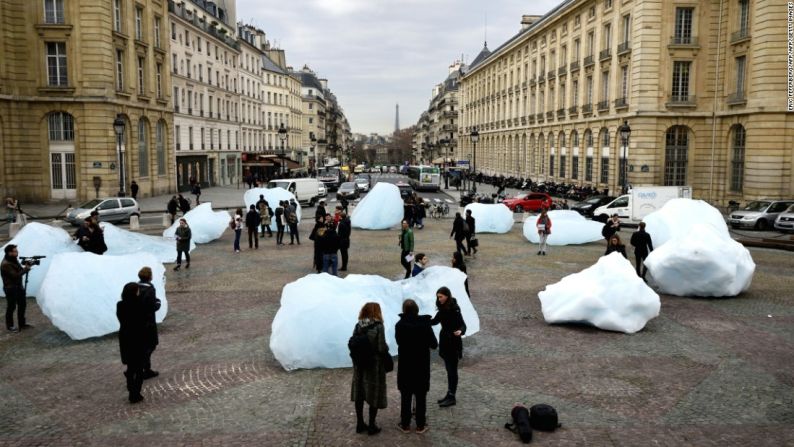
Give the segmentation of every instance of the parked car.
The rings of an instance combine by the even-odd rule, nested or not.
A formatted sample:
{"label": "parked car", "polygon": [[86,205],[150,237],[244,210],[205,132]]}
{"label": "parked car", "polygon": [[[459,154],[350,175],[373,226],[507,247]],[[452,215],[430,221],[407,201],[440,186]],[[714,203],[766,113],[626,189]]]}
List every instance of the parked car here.
{"label": "parked car", "polygon": [[355,182],[358,186],[361,191],[366,192],[370,191],[371,185],[371,177],[367,174],[361,174],[356,177]]}
{"label": "parked car", "polygon": [[571,209],[578,212],[582,215],[586,217],[593,217],[593,211],[598,208],[613,201],[616,198],[612,196],[593,196],[588,198],[582,202],[575,205],[571,207]]}
{"label": "parked car", "polygon": [[400,181],[395,184],[398,188],[400,192],[401,198],[405,199],[405,198],[410,196],[413,194],[413,190],[411,186],[407,183]]}
{"label": "parked car", "polygon": [[785,211],[778,215],[778,216],[774,223],[774,228],[782,232],[789,232],[794,231],[794,205],[790,205]]}
{"label": "parked car", "polygon": [[116,198],[94,199],[87,202],[74,209],[67,214],[66,220],[73,225],[80,225],[95,209],[99,214],[99,221],[114,223],[128,221],[131,216],[140,216],[140,207],[136,200],[131,198],[121,197],[123,198]]}
{"label": "parked car", "polygon": [[516,212],[533,211],[537,212],[544,208],[550,209],[552,204],[552,200],[549,194],[545,193],[530,193],[528,194],[523,194],[516,197],[503,200],[503,202],[511,211]]}
{"label": "parked car", "polygon": [[349,200],[353,200],[359,198],[359,192],[356,182],[345,182],[340,185],[337,194],[337,198],[341,198],[343,197]]}
{"label": "parked car", "polygon": [[771,228],[780,214],[787,210],[790,206],[794,204],[794,200],[759,200],[750,202],[742,209],[731,212],[727,220],[728,224],[733,228],[751,228],[759,230],[767,230]]}
{"label": "parked car", "polygon": [[388,168],[388,172],[391,173],[397,173],[398,171],[396,166],[391,166]]}

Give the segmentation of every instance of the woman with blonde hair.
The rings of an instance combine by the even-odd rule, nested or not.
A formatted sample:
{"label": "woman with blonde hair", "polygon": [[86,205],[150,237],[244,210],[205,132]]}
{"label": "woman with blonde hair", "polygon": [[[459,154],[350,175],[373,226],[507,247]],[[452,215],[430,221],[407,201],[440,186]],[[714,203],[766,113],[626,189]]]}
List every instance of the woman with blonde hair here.
{"label": "woman with blonde hair", "polygon": [[[363,359],[354,357],[353,366],[353,377],[351,391],[351,400],[354,401],[357,421],[356,432],[360,433],[367,431],[369,435],[374,435],[380,432],[381,428],[376,425],[377,410],[387,408],[386,367],[386,356],[389,356],[388,347],[385,340],[385,332],[382,313],[379,304],[374,302],[368,302],[362,307],[351,339],[351,343],[359,338],[368,344],[362,349],[357,349],[356,352],[366,352]],[[363,408],[365,400],[369,406],[369,424],[365,423],[363,417]]]}

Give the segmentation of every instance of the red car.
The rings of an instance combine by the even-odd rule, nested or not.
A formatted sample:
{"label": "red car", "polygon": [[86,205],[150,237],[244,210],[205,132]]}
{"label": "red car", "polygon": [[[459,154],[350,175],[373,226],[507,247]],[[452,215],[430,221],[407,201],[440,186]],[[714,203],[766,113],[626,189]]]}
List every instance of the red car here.
{"label": "red car", "polygon": [[546,193],[530,193],[520,195],[514,198],[505,199],[503,202],[512,212],[539,211],[544,208],[550,209],[552,204],[552,198]]}

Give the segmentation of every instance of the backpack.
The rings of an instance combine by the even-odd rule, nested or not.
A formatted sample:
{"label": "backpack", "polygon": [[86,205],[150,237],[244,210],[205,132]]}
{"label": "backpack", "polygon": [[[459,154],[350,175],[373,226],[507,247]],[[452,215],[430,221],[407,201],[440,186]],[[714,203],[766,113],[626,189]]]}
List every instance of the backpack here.
{"label": "backpack", "polygon": [[519,435],[519,437],[523,443],[529,443],[532,439],[532,428],[530,422],[530,414],[528,409],[522,405],[515,405],[511,412],[513,423],[506,423],[504,427]]}
{"label": "backpack", "polygon": [[290,210],[287,215],[287,219],[288,223],[293,224],[297,224],[298,222],[297,216],[295,212],[291,210]]}
{"label": "backpack", "polygon": [[236,230],[236,225],[235,220],[233,217],[229,222],[229,226],[231,230]]}
{"label": "backpack", "polygon": [[349,338],[348,345],[351,359],[356,367],[363,368],[370,366],[374,360],[375,352],[367,334],[369,328],[361,328],[357,325],[352,336]]}
{"label": "backpack", "polygon": [[542,431],[553,431],[562,425],[558,421],[558,415],[555,408],[546,404],[535,404],[530,409],[530,421],[532,428]]}

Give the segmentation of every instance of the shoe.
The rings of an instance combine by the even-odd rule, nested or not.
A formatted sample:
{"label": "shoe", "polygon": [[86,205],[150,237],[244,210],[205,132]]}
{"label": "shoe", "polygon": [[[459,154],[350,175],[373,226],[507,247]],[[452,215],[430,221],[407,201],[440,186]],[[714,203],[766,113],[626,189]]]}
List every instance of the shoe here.
{"label": "shoe", "polygon": [[448,393],[442,398],[437,400],[437,403],[440,404],[446,400],[450,397],[450,394]]}
{"label": "shoe", "polygon": [[429,427],[430,426],[424,425],[426,426],[418,427],[416,429],[416,433],[419,434],[423,434],[428,431]]}
{"label": "shoe", "polygon": [[26,329],[31,329],[35,326],[25,323],[27,324],[24,324],[20,325],[19,330]]}
{"label": "shoe", "polygon": [[542,253],[543,256],[546,256],[546,252],[544,250]]}
{"label": "shoe", "polygon": [[145,380],[159,376],[159,372],[152,370],[148,370],[143,372],[143,379]]}
{"label": "shoe", "polygon": [[375,435],[381,432],[381,428],[376,425],[373,424],[368,427],[368,435]]}
{"label": "shoe", "polygon": [[240,250],[235,250],[235,253],[240,253]]}
{"label": "shoe", "polygon": [[185,267],[187,269],[191,268],[190,267],[190,263],[187,263]]}
{"label": "shoe", "polygon": [[340,267],[339,271],[347,271],[347,268],[343,268],[345,267],[341,268]]}
{"label": "shoe", "polygon": [[297,242],[297,245],[301,245],[301,243],[299,242]]}
{"label": "shoe", "polygon": [[178,263],[173,269],[173,271],[179,271],[181,267]]}
{"label": "shoe", "polygon": [[542,253],[543,252],[539,251],[538,250],[537,255],[541,255]]}
{"label": "shoe", "polygon": [[289,245],[294,245],[294,242],[290,242]]}
{"label": "shoe", "polygon": [[450,396],[438,405],[441,407],[447,407],[456,405],[456,400],[454,396],[450,395]]}
{"label": "shoe", "polygon": [[13,326],[7,328],[8,331],[14,333],[19,332],[19,329],[17,327]]}
{"label": "shoe", "polygon": [[133,395],[129,396],[129,402],[132,404],[138,403],[144,400],[144,398],[142,395],[138,394],[137,395]]}
{"label": "shoe", "polygon": [[398,423],[397,425],[398,429],[403,433],[407,433],[405,434],[411,433],[410,426],[405,426],[401,423]]}
{"label": "shoe", "polygon": [[356,428],[356,433],[362,433],[368,431],[368,425],[363,422],[358,422]]}

